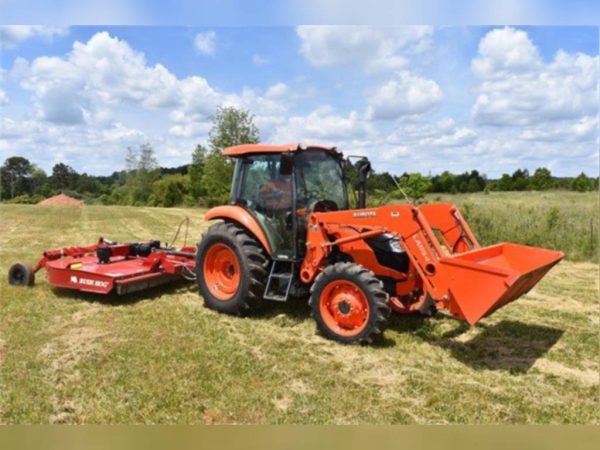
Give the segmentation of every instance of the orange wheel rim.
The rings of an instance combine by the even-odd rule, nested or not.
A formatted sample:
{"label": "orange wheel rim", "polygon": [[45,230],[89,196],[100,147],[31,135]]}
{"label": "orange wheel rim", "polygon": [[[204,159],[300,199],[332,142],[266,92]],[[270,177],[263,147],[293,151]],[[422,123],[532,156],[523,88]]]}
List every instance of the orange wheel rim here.
{"label": "orange wheel rim", "polygon": [[213,296],[219,300],[224,301],[231,299],[238,290],[240,283],[240,265],[237,257],[230,247],[222,243],[218,243],[211,246],[208,250],[204,259],[203,272],[205,282],[208,289]]}
{"label": "orange wheel rim", "polygon": [[368,322],[370,308],[368,300],[363,290],[353,282],[346,280],[335,280],[326,285],[321,294],[319,304],[321,317],[327,326],[336,333],[343,336],[355,336],[364,330]]}

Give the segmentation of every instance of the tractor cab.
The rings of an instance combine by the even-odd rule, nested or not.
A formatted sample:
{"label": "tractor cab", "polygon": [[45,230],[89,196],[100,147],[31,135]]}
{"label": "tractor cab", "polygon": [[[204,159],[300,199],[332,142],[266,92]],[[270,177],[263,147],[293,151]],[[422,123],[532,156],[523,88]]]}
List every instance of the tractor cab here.
{"label": "tractor cab", "polygon": [[342,165],[343,161],[342,154],[329,147],[302,147],[298,145],[281,146],[246,145],[228,149],[224,155],[235,157],[236,161],[232,190],[232,204],[242,207],[252,214],[262,228],[274,256],[279,259],[294,260],[303,256],[305,250],[306,228],[306,220],[310,212],[322,212],[348,209],[348,198]]}

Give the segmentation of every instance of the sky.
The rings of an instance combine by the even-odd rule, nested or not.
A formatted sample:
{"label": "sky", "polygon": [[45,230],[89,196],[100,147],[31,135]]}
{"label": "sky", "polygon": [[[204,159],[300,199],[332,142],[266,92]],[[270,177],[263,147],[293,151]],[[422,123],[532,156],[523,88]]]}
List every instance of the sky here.
{"label": "sky", "polygon": [[150,142],[162,167],[189,164],[194,146],[206,143],[212,115],[218,105],[246,108],[254,115],[263,143],[301,142],[335,145],[346,154],[369,156],[376,171],[438,173],[447,170],[457,173],[476,169],[492,178],[523,168],[547,167],[557,176],[573,176],[583,171],[597,177],[599,162],[599,28],[595,26],[444,26],[387,26],[381,25],[363,26],[118,26],[0,25],[0,160],[15,155],[26,157],[49,173],[57,162],[64,162],[81,172],[106,175],[123,168],[126,148]]}

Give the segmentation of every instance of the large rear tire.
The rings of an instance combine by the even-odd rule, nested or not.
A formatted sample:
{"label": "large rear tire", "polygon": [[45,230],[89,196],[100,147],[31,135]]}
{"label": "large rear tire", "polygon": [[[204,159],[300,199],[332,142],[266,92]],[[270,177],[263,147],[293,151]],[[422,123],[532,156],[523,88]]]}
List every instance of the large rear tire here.
{"label": "large rear tire", "polygon": [[311,296],[309,302],[319,333],[328,338],[346,344],[369,344],[379,339],[387,326],[387,322],[391,311],[388,304],[389,296],[384,290],[382,282],[370,271],[358,264],[346,262],[340,262],[326,268],[316,279],[311,288]]}
{"label": "large rear tire", "polygon": [[265,286],[268,275],[268,267],[270,261],[260,243],[243,228],[233,222],[223,222],[211,226],[203,237],[198,247],[196,266],[197,279],[200,292],[207,307],[228,314],[241,315],[259,309],[262,305]]}

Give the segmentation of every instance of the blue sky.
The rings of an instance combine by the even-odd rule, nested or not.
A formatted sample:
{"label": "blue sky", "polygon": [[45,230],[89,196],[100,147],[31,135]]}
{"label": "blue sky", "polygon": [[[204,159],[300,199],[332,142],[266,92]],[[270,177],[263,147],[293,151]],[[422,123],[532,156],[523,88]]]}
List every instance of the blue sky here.
{"label": "blue sky", "polygon": [[294,26],[302,24],[331,25],[335,24],[389,26],[420,24],[450,25],[479,24],[554,25],[597,25],[600,14],[600,3],[596,0],[362,0],[241,0],[164,0],[160,2],[149,0],[69,0],[0,0],[0,24],[44,24],[48,25],[97,24],[168,25],[242,26]]}
{"label": "blue sky", "polygon": [[493,177],[522,168],[549,167],[556,175],[598,174],[598,26],[393,26],[315,26],[237,27],[128,26],[0,26],[0,121],[0,160],[16,154],[27,157],[48,172],[56,162],[66,162],[78,170],[103,175],[122,168],[125,148],[147,142],[155,146],[160,164],[172,166],[186,164],[195,145],[206,141],[212,111],[220,104],[247,108],[255,115],[263,140],[272,143],[295,141],[335,144],[348,154],[367,153],[378,171],[438,173],[446,169],[456,172],[478,169]]}

